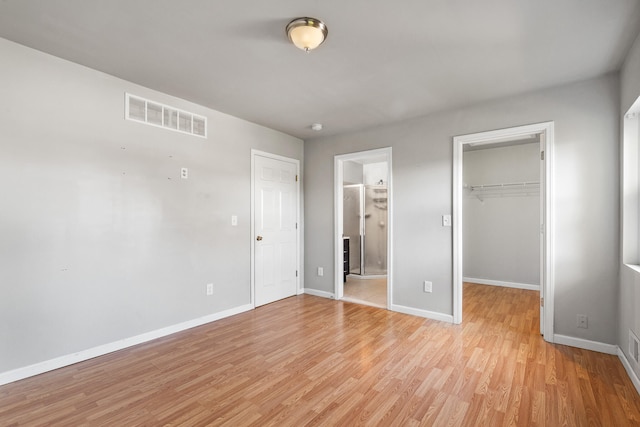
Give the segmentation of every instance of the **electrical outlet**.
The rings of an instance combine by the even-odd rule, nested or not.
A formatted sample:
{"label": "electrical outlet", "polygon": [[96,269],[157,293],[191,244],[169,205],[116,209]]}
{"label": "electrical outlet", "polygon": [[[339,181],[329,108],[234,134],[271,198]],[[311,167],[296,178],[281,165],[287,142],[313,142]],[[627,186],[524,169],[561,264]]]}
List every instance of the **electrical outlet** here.
{"label": "electrical outlet", "polygon": [[433,292],[432,291],[432,282],[430,281],[424,281],[424,292],[429,293]]}
{"label": "electrical outlet", "polygon": [[188,169],[186,168],[181,168],[181,178],[184,179],[188,179]]}
{"label": "electrical outlet", "polygon": [[323,271],[323,267],[318,267],[317,271],[317,275],[319,276],[323,276],[324,272]]}
{"label": "electrical outlet", "polygon": [[210,283],[206,285],[206,295],[210,296],[213,295],[213,283]]}
{"label": "electrical outlet", "polygon": [[233,226],[237,226],[238,224],[238,216],[236,215],[232,215],[231,220],[231,225]]}
{"label": "electrical outlet", "polygon": [[578,314],[577,317],[577,327],[587,329],[588,327],[588,319],[587,315],[582,314]]}

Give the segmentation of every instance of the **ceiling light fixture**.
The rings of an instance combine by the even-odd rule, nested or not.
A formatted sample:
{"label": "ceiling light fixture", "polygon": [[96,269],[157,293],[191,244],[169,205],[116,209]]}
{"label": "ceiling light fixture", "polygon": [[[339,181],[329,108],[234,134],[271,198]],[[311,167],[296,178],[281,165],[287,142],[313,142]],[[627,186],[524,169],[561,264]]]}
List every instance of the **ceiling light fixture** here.
{"label": "ceiling light fixture", "polygon": [[314,123],[311,125],[311,129],[314,131],[318,132],[322,130],[323,129],[323,125],[320,123]]}
{"label": "ceiling light fixture", "polygon": [[290,41],[297,47],[307,52],[316,48],[325,41],[328,33],[327,26],[321,21],[315,18],[305,17],[293,19],[286,27],[286,32]]}

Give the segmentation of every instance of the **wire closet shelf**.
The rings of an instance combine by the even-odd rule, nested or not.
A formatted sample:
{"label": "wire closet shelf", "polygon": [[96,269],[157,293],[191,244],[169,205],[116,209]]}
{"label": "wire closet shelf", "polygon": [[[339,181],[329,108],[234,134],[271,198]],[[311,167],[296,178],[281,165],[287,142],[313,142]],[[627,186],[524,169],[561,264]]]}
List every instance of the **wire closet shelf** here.
{"label": "wire closet shelf", "polygon": [[474,197],[481,201],[487,198],[500,197],[522,197],[539,195],[540,191],[540,181],[526,181],[524,182],[502,183],[472,185],[464,184],[464,187],[467,191],[469,197]]}

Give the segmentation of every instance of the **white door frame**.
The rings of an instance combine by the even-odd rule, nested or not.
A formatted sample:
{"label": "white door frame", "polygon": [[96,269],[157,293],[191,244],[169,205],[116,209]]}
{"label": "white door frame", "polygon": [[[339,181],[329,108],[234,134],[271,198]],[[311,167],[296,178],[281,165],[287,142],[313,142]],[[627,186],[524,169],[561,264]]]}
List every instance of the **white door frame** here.
{"label": "white door frame", "polygon": [[541,332],[547,342],[554,342],[554,278],[553,251],[554,247],[553,200],[553,165],[554,143],[554,122],[548,122],[453,137],[453,286],[453,313],[454,323],[460,324],[462,320],[463,244],[462,232],[463,162],[463,150],[465,144],[481,145],[502,142],[533,134],[542,134],[541,142],[544,146],[545,165],[544,174],[541,178],[541,200],[543,216],[541,226],[543,251],[545,255],[542,260],[541,293],[544,303],[542,311],[544,318],[544,326]]}
{"label": "white door frame", "polygon": [[335,198],[334,203],[335,208],[334,215],[334,298],[338,300],[344,298],[343,269],[343,183],[344,179],[343,166],[345,161],[384,157],[387,163],[388,173],[388,182],[387,187],[388,197],[387,204],[388,208],[387,229],[387,309],[391,310],[392,305],[393,273],[393,239],[392,241],[393,211],[392,170],[392,147],[382,148],[334,156],[334,194]]}
{"label": "white door frame", "polygon": [[300,161],[296,159],[286,157],[279,155],[258,150],[252,148],[251,153],[251,206],[250,210],[251,220],[250,218],[251,241],[250,245],[251,249],[251,269],[250,304],[255,308],[255,245],[256,238],[255,227],[255,157],[260,156],[272,159],[279,160],[295,164],[297,177],[296,182],[296,266],[297,273],[296,282],[296,295],[304,293],[303,277],[303,273],[301,269],[301,242],[300,199]]}

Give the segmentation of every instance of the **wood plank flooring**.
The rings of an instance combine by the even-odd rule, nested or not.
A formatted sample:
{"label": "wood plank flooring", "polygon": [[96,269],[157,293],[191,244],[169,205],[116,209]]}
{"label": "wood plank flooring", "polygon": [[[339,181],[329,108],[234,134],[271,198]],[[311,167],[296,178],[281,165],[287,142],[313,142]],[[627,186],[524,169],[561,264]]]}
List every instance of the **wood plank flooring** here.
{"label": "wood plank flooring", "polygon": [[464,284],[464,325],[452,325],[366,306],[301,295],[187,331],[18,382],[0,387],[0,426],[291,426],[318,425],[327,426],[384,425],[405,426],[623,426],[640,425],[640,399],[617,357],[543,342],[538,330],[537,292]]}

